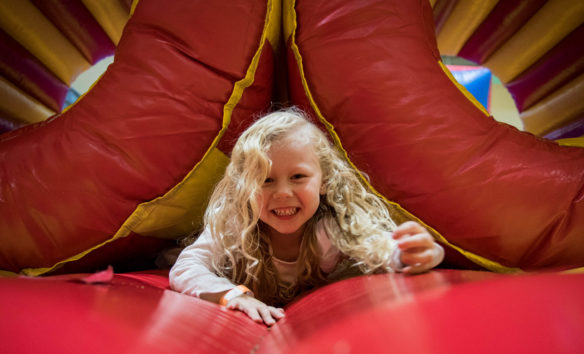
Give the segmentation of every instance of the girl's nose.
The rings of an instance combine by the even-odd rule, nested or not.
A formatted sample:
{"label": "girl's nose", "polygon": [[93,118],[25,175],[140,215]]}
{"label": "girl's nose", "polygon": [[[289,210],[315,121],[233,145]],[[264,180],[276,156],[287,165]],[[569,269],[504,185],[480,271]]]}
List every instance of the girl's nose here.
{"label": "girl's nose", "polygon": [[276,188],[275,192],[274,193],[274,198],[286,198],[291,196],[292,195],[292,191],[290,187],[287,183],[279,183]]}

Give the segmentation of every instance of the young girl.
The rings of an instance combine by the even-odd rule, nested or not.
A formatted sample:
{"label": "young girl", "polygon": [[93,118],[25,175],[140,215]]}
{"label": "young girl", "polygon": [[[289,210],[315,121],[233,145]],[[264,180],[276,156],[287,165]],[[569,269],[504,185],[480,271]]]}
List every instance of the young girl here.
{"label": "young girl", "polygon": [[275,307],[285,304],[304,291],[327,283],[327,276],[341,264],[351,262],[365,273],[380,272],[402,272],[412,274],[426,271],[438,265],[443,259],[444,251],[423,227],[411,221],[396,227],[391,219],[383,201],[367,189],[357,172],[352,168],[318,128],[307,120],[299,111],[293,109],[269,114],[252,125],[241,135],[232,151],[231,161],[222,180],[218,183],[204,217],[205,229],[195,243],[184,249],[170,272],[170,284],[173,289],[244,312],[253,320],[271,325],[284,316],[283,309]]}

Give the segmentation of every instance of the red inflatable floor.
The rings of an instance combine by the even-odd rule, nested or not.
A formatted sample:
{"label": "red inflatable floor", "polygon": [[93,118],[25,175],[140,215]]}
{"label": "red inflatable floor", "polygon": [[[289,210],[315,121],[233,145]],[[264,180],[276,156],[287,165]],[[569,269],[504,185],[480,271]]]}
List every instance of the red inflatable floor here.
{"label": "red inflatable floor", "polygon": [[581,353],[584,346],[584,274],[562,274],[554,273],[514,276],[472,271],[437,270],[426,274],[415,276],[392,274],[352,278],[317,290],[288,307],[286,317],[270,329],[253,322],[241,313],[226,310],[217,305],[168,290],[167,273],[158,271],[123,274],[71,275],[40,278],[0,278],[0,345],[3,353],[351,353]]}

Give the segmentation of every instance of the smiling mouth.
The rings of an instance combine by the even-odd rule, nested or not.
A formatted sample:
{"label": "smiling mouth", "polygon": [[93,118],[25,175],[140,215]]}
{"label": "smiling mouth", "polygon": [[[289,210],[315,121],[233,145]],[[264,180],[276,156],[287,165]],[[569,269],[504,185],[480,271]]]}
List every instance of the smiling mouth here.
{"label": "smiling mouth", "polygon": [[298,209],[299,208],[281,208],[277,209],[273,209],[272,212],[278,216],[291,216],[297,213]]}

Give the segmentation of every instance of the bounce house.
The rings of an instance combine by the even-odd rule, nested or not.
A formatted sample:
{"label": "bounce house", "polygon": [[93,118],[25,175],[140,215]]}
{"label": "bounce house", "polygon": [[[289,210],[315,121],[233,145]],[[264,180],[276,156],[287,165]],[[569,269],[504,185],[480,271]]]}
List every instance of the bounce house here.
{"label": "bounce house", "polygon": [[[584,347],[584,148],[584,2],[568,0],[238,0],[223,1],[161,0],[4,0],[0,2],[1,127],[0,214],[0,346],[2,353],[352,353],[371,352],[424,353],[579,353]],[[415,220],[425,225],[447,252],[441,267],[422,275],[380,274],[350,278],[316,290],[286,306],[286,317],[270,328],[251,321],[246,315],[168,289],[168,269],[157,269],[154,260],[162,250],[176,246],[176,240],[200,228],[209,194],[225,170],[234,141],[255,118],[279,106],[300,106],[324,130],[354,168],[363,172],[363,182],[383,199],[396,222]],[[440,55],[458,56],[488,68],[509,90],[521,115],[524,132],[493,119],[483,104],[456,81]],[[112,52],[115,60],[91,89],[73,105],[63,111],[64,98],[75,77]]]}

